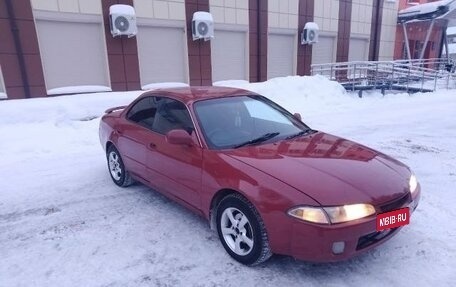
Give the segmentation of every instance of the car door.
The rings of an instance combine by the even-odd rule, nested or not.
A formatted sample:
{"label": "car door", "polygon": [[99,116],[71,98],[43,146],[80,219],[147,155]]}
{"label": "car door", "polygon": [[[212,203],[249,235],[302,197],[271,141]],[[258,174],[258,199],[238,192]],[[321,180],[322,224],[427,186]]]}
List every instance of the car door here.
{"label": "car door", "polygon": [[118,135],[117,146],[122,156],[126,169],[134,175],[148,181],[148,175],[146,171],[147,154],[154,151],[149,149],[148,144],[150,141],[150,135],[156,111],[155,101],[152,100],[152,97],[146,97],[139,100],[131,107],[126,116],[116,127],[116,131]]}
{"label": "car door", "polygon": [[[200,197],[202,162],[202,150],[197,138],[193,123],[187,108],[182,102],[166,97],[155,97],[157,109],[152,129],[155,133],[150,136],[149,147],[155,151],[148,153],[146,167],[149,178],[164,191],[171,194],[197,209],[200,209]],[[166,133],[174,129],[182,129],[188,132],[194,138],[194,142],[193,146],[170,144],[166,141]]]}

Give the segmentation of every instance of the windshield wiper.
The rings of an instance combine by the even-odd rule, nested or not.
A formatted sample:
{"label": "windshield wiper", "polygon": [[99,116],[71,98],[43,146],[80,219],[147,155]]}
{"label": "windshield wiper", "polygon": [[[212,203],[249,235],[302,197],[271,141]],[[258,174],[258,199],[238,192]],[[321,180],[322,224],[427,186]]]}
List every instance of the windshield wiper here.
{"label": "windshield wiper", "polygon": [[275,137],[281,133],[277,132],[273,132],[271,133],[267,133],[259,137],[242,143],[234,146],[233,148],[239,148],[247,145],[251,145],[260,143]]}
{"label": "windshield wiper", "polygon": [[315,131],[311,129],[306,129],[308,130],[304,130],[297,133],[289,136],[285,138],[285,139],[289,140],[287,139],[292,139],[298,137],[299,137],[306,134],[315,132]]}

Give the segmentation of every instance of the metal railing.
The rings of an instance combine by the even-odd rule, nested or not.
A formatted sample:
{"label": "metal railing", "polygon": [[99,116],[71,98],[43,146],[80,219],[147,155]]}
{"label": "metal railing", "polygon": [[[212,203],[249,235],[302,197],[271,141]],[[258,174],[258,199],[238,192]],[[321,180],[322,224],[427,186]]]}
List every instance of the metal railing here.
{"label": "metal railing", "polygon": [[454,65],[446,60],[448,59],[436,59],[412,60],[380,61],[361,61],[345,62],[322,64],[316,64],[311,66],[311,74],[324,76],[331,80],[337,81],[343,85],[347,90],[360,91],[360,97],[363,90],[375,89],[388,90],[400,90],[408,92],[427,92],[434,91],[438,89],[449,89],[456,88],[456,75],[454,72]]}

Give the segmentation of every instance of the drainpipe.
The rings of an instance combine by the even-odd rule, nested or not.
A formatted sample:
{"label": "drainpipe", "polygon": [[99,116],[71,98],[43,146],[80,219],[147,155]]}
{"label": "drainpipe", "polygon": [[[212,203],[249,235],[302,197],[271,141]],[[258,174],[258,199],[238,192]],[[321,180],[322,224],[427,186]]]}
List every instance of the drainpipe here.
{"label": "drainpipe", "polygon": [[24,56],[22,47],[19,35],[19,30],[17,26],[16,19],[13,8],[12,4],[12,0],[5,0],[7,11],[13,37],[16,51],[23,85],[25,96],[26,98],[30,98],[30,90],[29,83]]}
{"label": "drainpipe", "polygon": [[257,50],[257,82],[261,82],[261,55],[260,51],[262,50],[261,47],[261,42],[260,19],[261,14],[260,11],[261,10],[260,5],[261,0],[257,0]]}
{"label": "drainpipe", "polygon": [[381,1],[383,0],[376,0],[377,4],[376,14],[375,19],[376,19],[375,24],[374,22],[375,28],[373,37],[374,39],[373,44],[373,51],[371,61],[378,61],[378,47],[379,37],[378,32],[379,24],[380,18],[379,20],[380,14],[380,9],[383,7],[380,7]]}

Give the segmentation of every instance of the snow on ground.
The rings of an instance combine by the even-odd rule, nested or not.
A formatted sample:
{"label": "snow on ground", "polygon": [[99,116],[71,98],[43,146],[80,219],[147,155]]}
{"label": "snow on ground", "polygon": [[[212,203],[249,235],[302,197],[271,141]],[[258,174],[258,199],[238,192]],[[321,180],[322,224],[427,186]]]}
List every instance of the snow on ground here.
{"label": "snow on ground", "polygon": [[0,101],[0,172],[2,179],[0,190],[0,286],[280,286],[425,286],[453,286],[456,281],[456,212],[454,208],[456,201],[456,91],[448,91],[411,95],[393,94],[383,97],[377,93],[366,93],[363,99],[347,93],[337,84],[320,77],[287,77],[254,84],[239,82],[230,83],[264,94],[294,112],[301,112],[304,121],[312,127],[361,142],[393,156],[408,164],[415,171],[422,186],[422,200],[411,221],[397,236],[380,247],[349,261],[329,264],[315,264],[297,261],[285,256],[276,256],[262,266],[250,268],[238,264],[227,255],[217,237],[204,220],[145,186],[137,185],[127,188],[119,188],[112,183],[106,168],[105,157],[98,140],[99,117],[106,108],[129,103],[142,92],[126,92],[91,94],[39,99]]}

